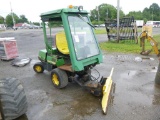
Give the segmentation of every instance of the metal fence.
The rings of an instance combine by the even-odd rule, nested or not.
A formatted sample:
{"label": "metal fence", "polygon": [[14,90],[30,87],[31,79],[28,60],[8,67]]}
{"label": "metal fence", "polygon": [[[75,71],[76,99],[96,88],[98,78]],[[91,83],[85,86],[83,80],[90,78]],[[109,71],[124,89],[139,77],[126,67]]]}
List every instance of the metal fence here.
{"label": "metal fence", "polygon": [[119,20],[119,38],[117,35],[117,20],[107,20],[105,21],[105,25],[109,41],[110,40],[117,40],[118,37],[119,39],[120,40],[127,40],[131,41],[135,43],[138,43],[138,39],[137,38],[138,36],[136,24],[134,20],[134,17],[125,17]]}

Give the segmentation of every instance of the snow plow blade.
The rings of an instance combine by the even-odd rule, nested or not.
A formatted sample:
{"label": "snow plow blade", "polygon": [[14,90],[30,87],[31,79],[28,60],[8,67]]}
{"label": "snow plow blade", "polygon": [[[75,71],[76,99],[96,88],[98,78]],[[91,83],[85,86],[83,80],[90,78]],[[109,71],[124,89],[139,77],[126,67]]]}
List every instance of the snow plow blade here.
{"label": "snow plow blade", "polygon": [[113,72],[114,68],[112,68],[110,75],[106,80],[104,85],[103,86],[102,90],[103,94],[102,99],[101,105],[102,103],[102,110],[104,114],[108,114],[107,113],[108,104],[110,103],[112,95],[111,97],[111,92],[112,94],[114,87],[115,89],[115,85],[112,81],[112,77],[111,79]]}

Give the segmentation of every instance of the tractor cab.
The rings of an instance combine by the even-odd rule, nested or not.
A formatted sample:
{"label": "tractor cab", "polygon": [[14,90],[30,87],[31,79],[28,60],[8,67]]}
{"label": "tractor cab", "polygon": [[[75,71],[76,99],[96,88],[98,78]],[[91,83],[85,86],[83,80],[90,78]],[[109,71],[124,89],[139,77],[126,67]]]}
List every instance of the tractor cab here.
{"label": "tractor cab", "polygon": [[[88,14],[86,11],[82,10],[82,7],[75,7],[71,6],[70,8],[56,10],[44,13],[41,14],[41,18],[43,26],[44,39],[46,47],[46,49],[42,50],[40,50],[39,55],[39,59],[48,63],[47,65],[49,69],[48,68],[49,72],[54,67],[61,67],[61,69],[63,69],[68,68],[66,70],[73,71],[83,71],[86,67],[90,66],[94,66],[102,62],[102,55],[100,50],[93,30],[93,26],[91,24],[89,19]],[[52,28],[55,24],[61,24],[62,27],[63,25],[63,29],[60,29],[60,31],[53,31]]]}

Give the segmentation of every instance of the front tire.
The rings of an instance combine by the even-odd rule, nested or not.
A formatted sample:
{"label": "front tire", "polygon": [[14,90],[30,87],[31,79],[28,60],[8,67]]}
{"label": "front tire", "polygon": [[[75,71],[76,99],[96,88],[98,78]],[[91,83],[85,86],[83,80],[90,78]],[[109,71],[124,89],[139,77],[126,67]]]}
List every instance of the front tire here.
{"label": "front tire", "polygon": [[15,78],[8,78],[0,80],[0,109],[2,117],[3,120],[12,120],[19,117],[24,114],[26,113],[27,109],[27,101],[23,87],[20,82],[20,81]]}
{"label": "front tire", "polygon": [[33,67],[34,71],[37,73],[43,73],[44,69],[43,64],[40,62],[36,63]]}
{"label": "front tire", "polygon": [[57,88],[63,88],[67,86],[68,82],[68,77],[66,73],[66,72],[58,68],[56,68],[52,70],[51,74],[51,78],[53,85]]}

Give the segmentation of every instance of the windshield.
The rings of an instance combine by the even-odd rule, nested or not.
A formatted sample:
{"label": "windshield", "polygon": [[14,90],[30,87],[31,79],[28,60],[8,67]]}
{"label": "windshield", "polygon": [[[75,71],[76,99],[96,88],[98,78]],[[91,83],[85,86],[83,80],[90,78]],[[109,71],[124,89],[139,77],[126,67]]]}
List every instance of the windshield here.
{"label": "windshield", "polygon": [[89,22],[87,17],[83,17],[83,19],[77,16],[68,16],[68,19],[71,32],[73,42],[75,51],[76,53],[77,60],[81,60],[89,57],[94,56],[99,54],[99,50],[94,36],[92,30],[91,26],[86,22]]}

